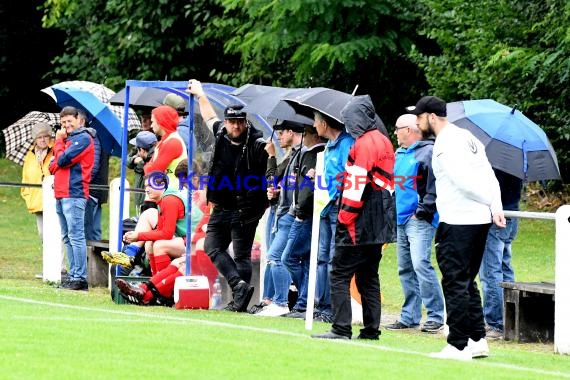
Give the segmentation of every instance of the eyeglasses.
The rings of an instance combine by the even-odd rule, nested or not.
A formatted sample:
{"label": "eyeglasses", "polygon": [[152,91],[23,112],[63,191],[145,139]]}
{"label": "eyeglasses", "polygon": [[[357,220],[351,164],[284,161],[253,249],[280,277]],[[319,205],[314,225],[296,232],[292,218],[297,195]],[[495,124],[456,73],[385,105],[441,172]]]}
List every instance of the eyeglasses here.
{"label": "eyeglasses", "polygon": [[396,126],[395,129],[396,131],[399,130],[407,128],[411,128],[412,127],[406,126],[399,126],[401,127]]}

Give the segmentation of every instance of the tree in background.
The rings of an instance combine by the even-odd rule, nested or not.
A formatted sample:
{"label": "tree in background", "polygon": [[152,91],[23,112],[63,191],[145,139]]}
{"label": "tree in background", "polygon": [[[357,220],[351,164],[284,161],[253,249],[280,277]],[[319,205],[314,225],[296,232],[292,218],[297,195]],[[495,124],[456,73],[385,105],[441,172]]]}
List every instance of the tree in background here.
{"label": "tree in background", "polygon": [[416,1],[364,0],[328,0],[314,1],[292,0],[221,0],[226,12],[215,20],[218,38],[226,37],[225,52],[239,53],[241,57],[241,69],[237,76],[225,67],[217,67],[214,72],[218,80],[238,85],[249,82],[290,87],[311,87],[324,86],[351,93],[358,84],[357,94],[371,94],[378,113],[390,126],[407,104],[426,88],[424,76],[407,56],[417,38],[415,29],[420,17],[414,10]]}
{"label": "tree in background", "polygon": [[424,17],[420,33],[437,42],[440,51],[427,50],[418,45],[415,55],[416,60],[424,70],[432,92],[449,101],[490,98],[509,106],[515,106],[544,129],[556,150],[563,178],[570,178],[570,155],[567,148],[570,137],[569,119],[570,89],[570,2],[563,0],[528,1],[506,0],[484,0],[476,2],[467,2],[460,0],[425,0]]}
{"label": "tree in background", "polygon": [[206,78],[213,67],[227,67],[230,71],[238,68],[230,54],[222,55],[223,43],[207,38],[207,29],[211,27],[211,19],[223,11],[216,0],[198,0],[190,2],[181,0],[159,1],[134,0],[130,1],[112,0],[48,0],[44,3],[45,15],[43,21],[45,27],[63,30],[67,33],[65,53],[56,58],[50,77],[59,80],[82,78],[104,84],[110,88],[117,90],[124,87],[126,79],[151,80],[185,80],[191,77]]}

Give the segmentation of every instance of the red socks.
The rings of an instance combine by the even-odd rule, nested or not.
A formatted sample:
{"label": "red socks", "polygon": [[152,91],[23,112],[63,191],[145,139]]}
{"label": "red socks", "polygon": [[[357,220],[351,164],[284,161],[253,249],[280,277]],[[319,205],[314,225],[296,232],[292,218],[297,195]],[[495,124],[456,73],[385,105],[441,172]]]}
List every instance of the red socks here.
{"label": "red socks", "polygon": [[[171,259],[169,255],[165,254],[166,255],[154,255],[155,257],[154,256],[155,271],[151,273],[154,275],[163,270],[169,266],[171,262]],[[152,266],[151,269],[152,271]]]}

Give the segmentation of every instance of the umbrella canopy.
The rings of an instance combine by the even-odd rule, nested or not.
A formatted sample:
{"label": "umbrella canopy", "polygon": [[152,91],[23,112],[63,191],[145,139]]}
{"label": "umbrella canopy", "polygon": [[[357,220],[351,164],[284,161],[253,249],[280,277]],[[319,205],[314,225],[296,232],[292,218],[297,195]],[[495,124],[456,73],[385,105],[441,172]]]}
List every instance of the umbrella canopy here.
{"label": "umbrella canopy", "polygon": [[32,129],[37,123],[42,122],[50,124],[54,131],[60,127],[60,120],[59,113],[54,113],[31,111],[23,117],[12,124],[3,130],[6,146],[6,157],[19,165],[23,165],[25,156],[33,144]]}
{"label": "umbrella canopy", "polygon": [[[104,85],[93,82],[77,80],[75,81],[64,81],[45,88],[40,90],[48,95],[57,103],[57,99],[53,89],[55,87],[72,89],[76,89],[89,92],[102,102],[106,104],[122,123],[124,115],[124,107],[121,105],[113,105],[108,102],[115,94],[115,92]],[[128,126],[128,131],[139,130],[141,127],[140,121],[136,113],[133,109],[129,109]]]}
{"label": "umbrella canopy", "polygon": [[94,95],[90,92],[83,90],[65,87],[61,87],[54,85],[51,90],[56,98],[56,102],[60,107],[73,106],[77,108],[84,109],[90,118],[90,126],[96,129],[102,143],[102,148],[111,155],[121,157],[122,123],[114,112],[110,109],[108,105],[102,102]]}
{"label": "umbrella canopy", "polygon": [[[150,87],[131,87],[129,95],[129,102],[130,106],[136,109],[139,108],[141,109],[152,108],[162,105],[163,99],[171,92],[167,90]],[[122,89],[109,99],[109,103],[113,105],[124,105],[125,101],[126,89]]]}
{"label": "umbrella canopy", "polygon": [[286,120],[309,125],[313,125],[313,119],[296,113],[294,108],[282,99],[301,89],[295,88],[296,89],[249,84],[247,84],[230,93],[246,103],[245,111],[249,113],[253,113],[263,117],[270,122],[274,124],[280,121]]}
{"label": "umbrella canopy", "polygon": [[347,93],[323,87],[300,89],[284,97],[284,100],[290,104],[294,108],[296,112],[302,115],[313,119],[313,111],[316,110],[336,120],[342,124],[340,112],[353,96]]}
{"label": "umbrella canopy", "polygon": [[478,139],[482,142],[486,149],[486,153],[490,162],[493,167],[522,179],[531,181],[561,178],[556,155],[552,146],[543,130],[519,111],[490,99],[482,99],[447,103],[448,120],[460,127],[468,130]]}

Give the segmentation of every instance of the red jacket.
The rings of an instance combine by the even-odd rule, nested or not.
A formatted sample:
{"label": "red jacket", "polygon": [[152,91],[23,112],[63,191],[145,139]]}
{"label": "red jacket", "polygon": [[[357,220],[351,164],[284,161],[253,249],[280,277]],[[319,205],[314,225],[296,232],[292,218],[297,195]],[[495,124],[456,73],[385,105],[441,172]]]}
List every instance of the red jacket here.
{"label": "red jacket", "polygon": [[54,146],[54,159],[49,166],[50,173],[55,176],[54,183],[54,191],[56,199],[69,198],[89,198],[89,185],[91,178],[91,174],[94,163],[94,145],[92,137],[85,128],[81,128],[74,131],[65,139],[56,139]]}

